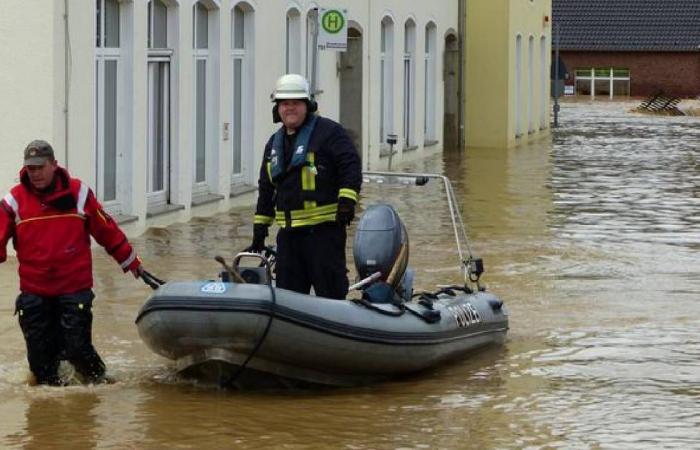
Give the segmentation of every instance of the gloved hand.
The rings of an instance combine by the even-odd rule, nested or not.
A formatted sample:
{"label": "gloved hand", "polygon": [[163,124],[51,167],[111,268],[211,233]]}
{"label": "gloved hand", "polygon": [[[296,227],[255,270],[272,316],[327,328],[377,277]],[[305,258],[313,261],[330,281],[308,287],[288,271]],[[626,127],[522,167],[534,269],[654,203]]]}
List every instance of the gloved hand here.
{"label": "gloved hand", "polygon": [[261,253],[263,252],[265,245],[265,239],[268,235],[268,225],[262,224],[254,224],[253,229],[253,240],[251,245],[245,249],[246,252]]}
{"label": "gloved hand", "polygon": [[137,279],[140,278],[144,271],[143,265],[139,264],[138,266],[132,269],[131,270],[132,275]]}
{"label": "gloved hand", "polygon": [[128,266],[123,269],[124,272],[130,271],[132,273],[135,278],[139,278],[143,270],[142,266],[142,262],[141,260],[138,256],[133,259],[133,260]]}
{"label": "gloved hand", "polygon": [[338,202],[338,207],[336,217],[336,222],[342,225],[349,226],[351,222],[354,218],[355,212],[355,203],[353,200],[346,197],[339,197]]}

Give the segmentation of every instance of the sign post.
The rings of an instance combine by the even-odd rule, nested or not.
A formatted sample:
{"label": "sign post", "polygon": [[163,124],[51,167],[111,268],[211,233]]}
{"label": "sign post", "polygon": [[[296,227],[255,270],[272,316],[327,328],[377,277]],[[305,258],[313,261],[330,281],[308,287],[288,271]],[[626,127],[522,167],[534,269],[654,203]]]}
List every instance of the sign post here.
{"label": "sign post", "polygon": [[319,32],[318,43],[318,48],[322,50],[331,50],[343,52],[347,50],[347,10],[338,8],[320,8],[318,15]]}

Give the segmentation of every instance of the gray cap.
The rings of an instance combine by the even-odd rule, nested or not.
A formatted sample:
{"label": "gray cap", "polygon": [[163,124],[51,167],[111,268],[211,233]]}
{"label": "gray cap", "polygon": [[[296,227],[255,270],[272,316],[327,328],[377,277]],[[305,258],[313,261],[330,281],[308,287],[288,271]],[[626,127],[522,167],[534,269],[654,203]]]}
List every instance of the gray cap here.
{"label": "gray cap", "polygon": [[55,158],[52,146],[47,142],[43,140],[34,140],[27,145],[24,151],[24,166],[41,166],[47,161],[53,161]]}

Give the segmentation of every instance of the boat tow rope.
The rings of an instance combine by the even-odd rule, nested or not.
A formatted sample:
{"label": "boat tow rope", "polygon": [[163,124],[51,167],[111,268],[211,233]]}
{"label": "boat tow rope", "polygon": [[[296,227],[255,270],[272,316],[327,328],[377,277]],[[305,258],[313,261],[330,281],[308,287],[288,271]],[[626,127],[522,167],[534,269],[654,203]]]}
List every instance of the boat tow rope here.
{"label": "boat tow rope", "polygon": [[[249,363],[258,351],[267,337],[275,316],[276,306],[276,295],[275,288],[272,283],[272,277],[268,277],[267,286],[269,287],[271,299],[268,316],[268,321],[262,333],[258,339],[255,345],[244,361],[232,375],[223,380],[220,385],[223,387],[232,387],[244,371]],[[239,253],[239,255],[250,256],[259,256],[262,260],[261,266],[264,265],[266,266],[271,273],[270,263],[269,259],[262,255],[254,253]]]}
{"label": "boat tow rope", "polygon": [[165,281],[160,279],[154,275],[147,271],[143,269],[139,273],[140,277],[144,282],[146,284],[154,290],[157,290],[161,285],[165,284]]}

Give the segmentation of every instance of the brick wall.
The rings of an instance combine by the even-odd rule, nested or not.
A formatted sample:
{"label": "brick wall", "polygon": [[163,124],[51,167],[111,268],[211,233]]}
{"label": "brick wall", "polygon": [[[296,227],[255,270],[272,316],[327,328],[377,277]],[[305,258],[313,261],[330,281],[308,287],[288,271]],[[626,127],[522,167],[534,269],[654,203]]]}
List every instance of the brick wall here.
{"label": "brick wall", "polygon": [[630,70],[630,95],[636,97],[645,97],[662,90],[669,95],[681,97],[700,97],[700,52],[626,52],[583,52],[561,51],[560,56],[564,61],[570,76],[566,84],[573,84],[575,69],[595,67],[603,67],[625,68]]}

